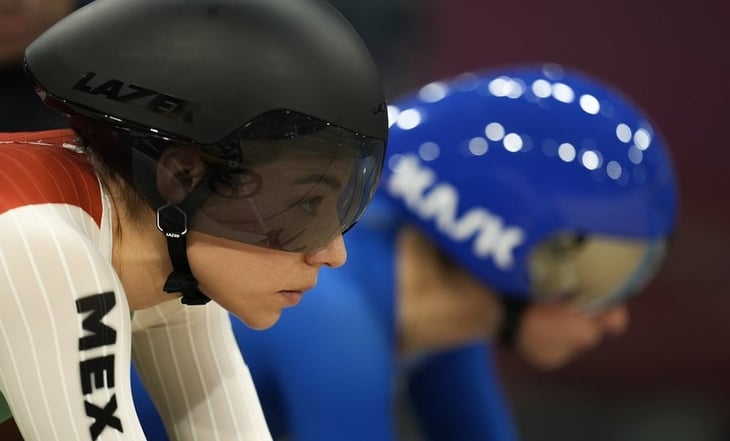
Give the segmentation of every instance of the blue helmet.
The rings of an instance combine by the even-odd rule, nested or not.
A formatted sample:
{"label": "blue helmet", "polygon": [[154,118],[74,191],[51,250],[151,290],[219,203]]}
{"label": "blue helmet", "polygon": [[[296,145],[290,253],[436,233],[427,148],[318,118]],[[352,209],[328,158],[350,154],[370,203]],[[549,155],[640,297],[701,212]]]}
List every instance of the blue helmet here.
{"label": "blue helmet", "polygon": [[[616,89],[575,71],[549,63],[467,74],[424,86],[418,92],[393,102],[389,108],[390,140],[383,180],[383,193],[403,210],[406,220],[415,224],[447,255],[497,291],[524,298],[537,298],[534,279],[540,275],[533,262],[536,250],[548,243],[553,250],[559,238],[580,242],[588,236],[645,243],[641,262],[621,279],[621,297],[636,291],[640,280],[646,281],[662,256],[663,245],[674,229],[677,215],[677,191],[669,150],[649,118]],[[610,268],[611,261],[600,264]]]}

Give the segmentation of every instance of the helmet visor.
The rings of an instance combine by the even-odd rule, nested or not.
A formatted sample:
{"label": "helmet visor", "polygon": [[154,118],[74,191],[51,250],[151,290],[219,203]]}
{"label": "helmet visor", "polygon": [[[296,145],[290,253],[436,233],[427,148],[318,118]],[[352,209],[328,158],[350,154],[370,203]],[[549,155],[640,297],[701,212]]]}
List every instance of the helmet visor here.
{"label": "helmet visor", "polygon": [[[320,248],[337,236],[345,232],[359,220],[373,196],[381,175],[386,141],[358,135],[344,129],[305,117],[293,125],[269,115],[264,117],[269,121],[256,121],[226,141],[214,147],[201,149],[208,170],[194,192],[206,194],[199,206],[192,214],[188,228],[215,236],[272,249],[295,252],[306,252]],[[265,133],[261,133],[260,127],[267,127]]]}
{"label": "helmet visor", "polygon": [[[362,135],[303,114],[282,110],[261,115],[218,143],[209,145],[107,117],[96,115],[73,120],[75,127],[99,155],[135,187],[155,210],[175,204],[184,213],[185,225],[174,227],[180,234],[193,230],[223,238],[282,251],[305,252],[318,249],[353,226],[360,218],[373,197],[382,173],[386,140]],[[193,153],[203,167],[192,175],[184,173],[179,163],[162,161],[169,149],[182,150]],[[180,197],[170,198],[160,185],[161,176],[175,176],[185,190]]]}
{"label": "helmet visor", "polygon": [[646,240],[619,239],[603,236],[580,236],[563,234],[543,241],[530,256],[530,272],[533,295],[538,299],[562,299],[572,302],[582,309],[596,311],[621,302],[641,290],[644,286],[655,274],[665,254],[667,242],[666,238]]}

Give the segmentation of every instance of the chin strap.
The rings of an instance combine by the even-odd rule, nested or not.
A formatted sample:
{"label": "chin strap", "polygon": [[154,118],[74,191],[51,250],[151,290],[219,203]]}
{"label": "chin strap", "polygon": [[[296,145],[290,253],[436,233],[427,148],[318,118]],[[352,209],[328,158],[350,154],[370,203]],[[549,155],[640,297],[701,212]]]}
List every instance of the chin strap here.
{"label": "chin strap", "polygon": [[173,269],[166,281],[163,290],[168,293],[182,293],[181,303],[189,305],[204,305],[211,300],[199,290],[197,281],[192,274],[187,257],[186,242],[186,235],[188,231],[187,213],[177,205],[169,202],[157,209],[157,228],[166,236],[169,254]]}
{"label": "chin strap", "polygon": [[522,316],[529,302],[525,299],[514,296],[504,295],[501,300],[502,304],[503,317],[501,327],[498,332],[497,336],[497,340],[504,345],[510,348],[514,348],[521,323]]}

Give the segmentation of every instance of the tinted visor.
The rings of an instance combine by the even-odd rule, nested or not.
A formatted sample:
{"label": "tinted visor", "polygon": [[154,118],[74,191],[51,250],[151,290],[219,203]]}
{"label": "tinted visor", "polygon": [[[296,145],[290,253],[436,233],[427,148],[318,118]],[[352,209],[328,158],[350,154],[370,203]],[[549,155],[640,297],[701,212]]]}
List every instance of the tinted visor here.
{"label": "tinted visor", "polygon": [[304,252],[318,249],[353,226],[360,218],[371,200],[379,181],[384,159],[385,140],[366,137],[303,115],[287,112],[276,112],[258,118],[224,141],[214,146],[198,147],[207,166],[205,173],[190,195],[197,200],[193,211],[183,202],[182,207],[189,213],[189,228],[204,233],[249,244],[283,251]]}
{"label": "tinted visor", "polygon": [[536,299],[560,299],[569,301],[586,310],[599,310],[621,302],[641,290],[654,275],[665,254],[667,239],[641,240],[620,239],[603,236],[584,236],[565,234],[546,240],[533,251],[530,257],[530,272],[532,291]]}
{"label": "tinted visor", "polygon": [[[245,243],[283,251],[304,252],[318,249],[353,226],[360,218],[373,197],[382,173],[386,140],[365,136],[299,113],[284,110],[271,112],[254,119],[222,141],[212,145],[205,145],[106,116],[92,113],[73,120],[74,126],[99,155],[143,195],[155,210],[165,208],[167,213],[184,213],[185,225],[176,224],[172,230],[181,234],[191,230]],[[186,150],[198,165],[193,173],[179,161],[165,161],[166,154],[174,150]],[[161,195],[171,193],[160,186],[166,181],[175,181],[184,189],[183,195],[172,201]],[[168,223],[158,217],[158,226]],[[168,209],[171,204],[178,208]]]}

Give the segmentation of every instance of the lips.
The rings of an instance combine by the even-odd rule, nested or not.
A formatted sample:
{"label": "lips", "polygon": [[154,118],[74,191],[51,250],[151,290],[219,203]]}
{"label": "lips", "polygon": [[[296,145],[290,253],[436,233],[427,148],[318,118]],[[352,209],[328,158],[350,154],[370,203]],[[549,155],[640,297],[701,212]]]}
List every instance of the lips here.
{"label": "lips", "polygon": [[299,303],[305,292],[313,288],[316,284],[316,276],[313,281],[307,284],[301,285],[287,289],[279,290],[278,293],[282,295],[290,306],[293,306]]}
{"label": "lips", "polygon": [[288,306],[294,306],[298,304],[303,296],[303,292],[298,290],[283,290],[278,292],[284,297]]}
{"label": "lips", "polygon": [[282,293],[296,293],[300,294],[300,295],[309,290],[314,286],[307,286],[309,287],[300,288],[296,288],[280,290],[277,292]]}

